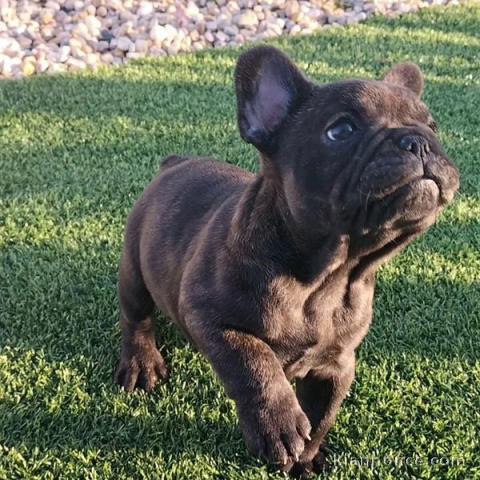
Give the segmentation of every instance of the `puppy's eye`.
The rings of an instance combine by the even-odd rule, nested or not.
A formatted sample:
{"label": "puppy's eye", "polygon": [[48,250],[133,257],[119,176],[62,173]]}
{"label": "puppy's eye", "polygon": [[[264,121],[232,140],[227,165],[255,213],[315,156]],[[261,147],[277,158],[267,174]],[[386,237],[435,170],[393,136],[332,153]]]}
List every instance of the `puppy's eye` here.
{"label": "puppy's eye", "polygon": [[345,118],[340,118],[342,119],[337,120],[334,124],[330,126],[326,132],[328,139],[332,141],[340,141],[345,140],[351,136],[355,132],[356,128],[355,124],[349,119]]}

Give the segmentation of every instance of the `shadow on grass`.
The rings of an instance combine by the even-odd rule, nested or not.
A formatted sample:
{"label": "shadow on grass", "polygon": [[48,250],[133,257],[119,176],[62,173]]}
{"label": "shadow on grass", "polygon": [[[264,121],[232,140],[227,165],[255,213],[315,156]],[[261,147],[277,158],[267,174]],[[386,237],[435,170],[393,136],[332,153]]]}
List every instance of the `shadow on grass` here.
{"label": "shadow on grass", "polygon": [[[242,439],[237,425],[224,419],[215,419],[202,418],[200,414],[192,418],[178,412],[166,411],[161,415],[145,417],[134,417],[130,415],[116,415],[109,412],[101,411],[92,404],[81,413],[73,414],[67,408],[53,413],[44,408],[33,399],[23,403],[20,410],[17,405],[4,402],[0,405],[0,414],[2,418],[2,428],[10,433],[6,439],[0,433],[0,443],[8,447],[24,445],[30,448],[75,449],[98,449],[127,450],[132,448],[151,451],[155,455],[161,453],[165,456],[180,455],[185,452],[196,454],[217,454],[218,445],[232,445],[231,452],[223,452],[224,455],[232,454],[241,447]],[[141,400],[141,396],[137,396],[137,400]]]}
{"label": "shadow on grass", "polygon": [[[57,209],[72,200],[83,202],[90,212],[121,207],[126,210],[157,171],[162,158],[173,153],[185,153],[210,156],[238,164],[252,170],[256,168],[256,152],[242,143],[236,129],[232,89],[220,86],[203,87],[185,81],[174,85],[171,95],[177,97],[176,108],[172,107],[169,99],[162,96],[144,112],[131,113],[141,99],[153,96],[158,89],[170,84],[140,83],[125,81],[112,81],[111,87],[117,94],[109,104],[102,105],[102,88],[97,88],[103,81],[71,78],[55,80],[56,91],[79,91],[84,98],[80,103],[84,105],[91,99],[92,107],[80,107],[73,113],[68,113],[69,106],[54,100],[24,112],[27,116],[33,113],[43,115],[34,122],[41,129],[48,116],[58,130],[54,139],[41,142],[38,138],[28,142],[10,136],[0,141],[7,155],[1,160],[10,181],[4,181],[4,199],[19,201],[36,196],[39,201],[42,195],[54,197]],[[448,81],[436,81],[430,87],[431,104],[437,104],[433,111],[437,115],[447,150],[458,164],[462,174],[462,191],[467,194],[480,194],[480,178],[471,155],[465,157],[465,147],[473,133],[477,112],[464,104],[478,98],[478,86],[455,85]],[[210,107],[212,98],[229,107],[222,111],[214,110]],[[184,98],[183,105],[187,111],[183,113],[178,93],[190,91],[188,98]],[[190,115],[187,107],[192,101],[195,97],[195,110]],[[27,105],[20,102],[15,109],[16,115]],[[442,101],[449,99],[447,108],[442,110]],[[19,162],[23,165],[21,171],[17,170]],[[125,117],[134,119],[126,122]],[[128,90],[129,96],[122,94]]]}
{"label": "shadow on grass", "polygon": [[[5,437],[0,439],[6,446],[21,446],[54,449],[101,449],[126,451],[131,447],[177,458],[183,454],[213,455],[220,460],[241,451],[249,462],[238,428],[229,413],[226,418],[204,418],[197,400],[198,391],[192,389],[183,400],[179,400],[180,410],[171,404],[161,405],[162,397],[177,398],[183,388],[174,382],[176,376],[184,376],[182,361],[191,362],[193,354],[183,338],[174,327],[160,320],[158,329],[167,358],[176,350],[171,381],[151,396],[137,395],[127,400],[111,381],[119,350],[119,337],[117,325],[116,270],[116,253],[110,245],[101,246],[88,244],[78,251],[44,245],[40,247],[16,247],[7,255],[2,253],[0,265],[2,275],[10,279],[6,300],[0,319],[0,348],[10,347],[22,351],[38,351],[54,366],[58,361],[75,372],[78,366],[81,371],[82,390],[90,397],[79,411],[72,412],[71,405],[76,403],[75,398],[52,409],[48,406],[49,398],[56,395],[62,380],[53,376],[51,385],[19,403],[0,402],[0,416]],[[379,358],[401,359],[406,355],[438,361],[461,358],[469,364],[477,358],[477,349],[472,337],[479,328],[477,312],[480,283],[467,284],[446,278],[433,282],[418,278],[400,276],[392,280],[379,280],[376,301],[376,322],[361,351],[361,361],[366,364]],[[146,405],[147,410],[138,417],[128,413],[116,413],[114,403],[116,397],[132,406]],[[201,401],[208,403],[215,400],[218,384],[212,382]],[[180,409],[193,404],[194,416],[185,415]],[[334,447],[340,451],[346,446],[337,438]]]}
{"label": "shadow on grass", "polygon": [[[88,358],[95,364],[99,363],[101,375],[109,385],[119,347],[117,283],[118,245],[86,243],[83,247],[72,249],[56,245],[12,247],[0,254],[0,271],[3,277],[9,279],[8,285],[2,288],[3,306],[0,316],[0,347],[8,346],[45,351],[47,358],[56,361],[73,359],[77,356]],[[400,353],[413,353],[418,355],[475,358],[477,353],[470,341],[474,331],[480,327],[477,312],[480,284],[476,280],[470,284],[447,277],[433,280],[423,279],[419,274],[405,273],[386,280],[380,275],[377,285],[376,306],[375,349],[387,353],[393,348]],[[184,348],[186,342],[176,328],[160,315],[158,323],[159,338],[165,339],[167,357],[169,348]],[[422,256],[427,263],[433,254],[442,259],[442,248],[422,247]],[[455,260],[455,246],[445,245],[444,255]]]}

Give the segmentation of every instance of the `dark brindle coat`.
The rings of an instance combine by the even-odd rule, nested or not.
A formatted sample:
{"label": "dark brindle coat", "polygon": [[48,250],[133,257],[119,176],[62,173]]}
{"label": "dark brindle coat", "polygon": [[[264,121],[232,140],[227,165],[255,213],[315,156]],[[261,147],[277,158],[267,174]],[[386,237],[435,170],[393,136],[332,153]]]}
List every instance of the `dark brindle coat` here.
{"label": "dark brindle coat", "polygon": [[[120,291],[123,343],[117,381],[129,391],[137,386],[150,390],[168,371],[155,343],[153,313],[155,305],[175,322],[209,360],[236,405],[245,440],[252,451],[299,474],[321,467],[323,461],[322,444],[354,377],[355,352],[371,323],[376,269],[433,224],[440,210],[452,199],[459,185],[458,172],[439,146],[432,117],[420,98],[424,79],[415,64],[401,64],[388,73],[383,81],[353,80],[319,86],[307,80],[285,55],[272,47],[257,47],[241,55],[235,73],[239,127],[242,138],[257,147],[261,155],[261,172],[257,175],[212,159],[171,156],[164,161],[162,171],[145,190],[129,217],[120,272]],[[296,393],[289,380],[296,380]]]}

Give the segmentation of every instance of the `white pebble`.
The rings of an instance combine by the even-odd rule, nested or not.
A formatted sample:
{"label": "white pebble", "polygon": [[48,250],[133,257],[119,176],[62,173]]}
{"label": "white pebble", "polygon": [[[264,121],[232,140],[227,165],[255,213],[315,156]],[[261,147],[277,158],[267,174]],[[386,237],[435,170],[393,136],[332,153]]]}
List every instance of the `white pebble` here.
{"label": "white pebble", "polygon": [[145,53],[148,51],[149,47],[149,41],[145,39],[139,38],[135,40],[135,52],[141,53]]}
{"label": "white pebble", "polygon": [[110,53],[108,52],[101,55],[101,61],[106,64],[111,64],[113,61],[113,55]]}
{"label": "white pebble", "polygon": [[49,63],[47,60],[41,59],[43,60],[38,60],[36,64],[36,73],[41,73],[45,72],[48,68],[49,67]]}
{"label": "white pebble", "polygon": [[142,1],[139,6],[138,11],[137,9],[137,14],[141,16],[147,16],[151,15],[154,11],[154,9],[153,4],[149,1]]}
{"label": "white pebble", "polygon": [[100,17],[106,17],[108,13],[108,12],[107,8],[102,5],[103,6],[99,6],[96,10],[96,15]]}
{"label": "white pebble", "polygon": [[257,24],[258,26],[258,18],[256,14],[252,11],[251,10],[247,10],[238,16],[236,20],[238,25],[241,27],[246,28],[254,28]]}
{"label": "white pebble", "polygon": [[90,36],[89,30],[86,24],[82,22],[79,22],[74,28],[72,33],[77,36],[84,38],[86,38]]}
{"label": "white pebble", "polygon": [[207,31],[204,36],[205,40],[208,42],[213,43],[215,39],[213,33],[211,31]]}
{"label": "white pebble", "polygon": [[97,45],[97,50],[100,52],[104,52],[109,49],[109,42],[105,41],[99,41]]}
{"label": "white pebble", "polygon": [[67,66],[65,64],[59,63],[51,63],[48,69],[48,72],[46,73],[53,74],[62,73],[66,71],[67,70]]}
{"label": "white pebble", "polygon": [[226,43],[229,39],[228,35],[221,31],[220,31],[215,34],[216,39],[221,43]]}
{"label": "white pebble", "polygon": [[57,55],[57,62],[61,63],[65,63],[68,59],[70,55],[71,51],[70,47],[66,45],[60,47],[58,52]]}
{"label": "white pebble", "polygon": [[129,37],[121,36],[123,37],[119,37],[117,41],[117,48],[125,52],[129,50],[132,43],[132,42]]}
{"label": "white pebble", "polygon": [[96,17],[94,16],[88,16],[84,21],[85,24],[90,32],[93,33],[98,31],[101,29],[102,25],[101,21]]}
{"label": "white pebble", "polygon": [[151,29],[150,34],[150,38],[154,43],[158,45],[167,38],[167,35],[165,27],[161,25],[155,24]]}
{"label": "white pebble", "polygon": [[140,59],[145,57],[145,52],[128,52],[126,55],[127,58],[130,59]]}
{"label": "white pebble", "polygon": [[89,53],[85,58],[85,63],[91,67],[96,67],[98,63],[98,54],[94,53]]}
{"label": "white pebble", "polygon": [[61,7],[59,3],[55,1],[50,0],[45,3],[45,8],[55,11],[59,11]]}
{"label": "white pebble", "polygon": [[32,39],[26,36],[19,36],[17,40],[20,46],[23,50],[27,50],[31,47],[32,43]]}
{"label": "white pebble", "polygon": [[207,30],[212,31],[217,31],[218,29],[218,25],[216,21],[209,21],[211,22],[207,22],[206,25]]}
{"label": "white pebble", "polygon": [[236,36],[239,32],[239,28],[234,25],[227,25],[224,30],[227,35],[232,36]]}
{"label": "white pebble", "polygon": [[86,63],[82,60],[74,58],[70,58],[67,62],[67,64],[70,70],[78,70],[82,69],[86,67]]}

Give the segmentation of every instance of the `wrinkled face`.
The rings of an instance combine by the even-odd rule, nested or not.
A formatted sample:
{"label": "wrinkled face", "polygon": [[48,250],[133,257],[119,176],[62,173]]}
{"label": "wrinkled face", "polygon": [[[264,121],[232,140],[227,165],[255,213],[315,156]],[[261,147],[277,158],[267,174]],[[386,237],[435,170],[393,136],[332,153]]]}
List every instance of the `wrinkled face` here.
{"label": "wrinkled face", "polygon": [[429,111],[417,95],[406,87],[384,82],[350,81],[332,85],[314,87],[311,96],[298,111],[295,118],[286,125],[275,157],[279,166],[292,209],[307,222],[315,222],[315,213],[321,211],[326,222],[344,226],[349,232],[363,232],[383,226],[427,228],[434,221],[439,210],[452,200],[458,185],[458,172],[442,150],[436,135],[436,125]]}
{"label": "wrinkled face", "polygon": [[316,85],[308,81],[282,53],[270,47],[259,47],[244,54],[237,65],[236,79],[239,127],[242,137],[260,150],[271,174],[280,182],[293,218],[296,222],[322,234],[336,232],[359,237],[377,237],[384,231],[415,233],[423,231],[432,224],[441,208],[451,201],[459,184],[458,171],[443,152],[436,135],[436,125],[432,116],[420,98],[423,87],[423,78],[419,69],[413,64],[398,65],[381,81],[354,80],[325,85]]}

